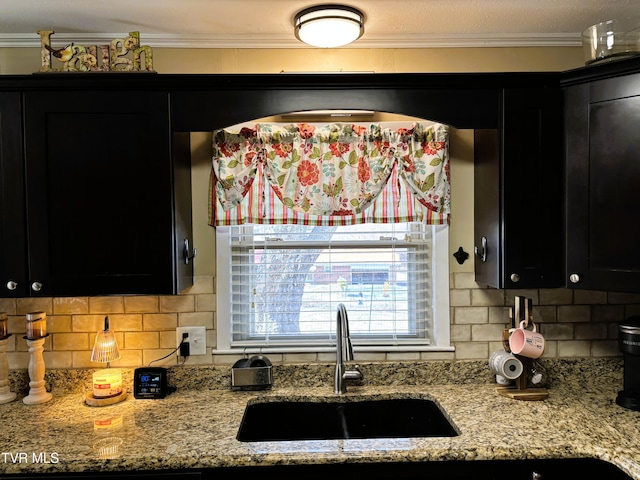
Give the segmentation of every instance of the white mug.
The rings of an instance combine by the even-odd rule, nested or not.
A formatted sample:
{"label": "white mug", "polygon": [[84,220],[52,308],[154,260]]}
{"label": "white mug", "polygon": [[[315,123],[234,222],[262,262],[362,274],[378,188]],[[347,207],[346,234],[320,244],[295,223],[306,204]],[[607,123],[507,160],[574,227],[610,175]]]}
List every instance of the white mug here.
{"label": "white mug", "polygon": [[[489,368],[498,376],[503,377],[507,380],[515,380],[523,373],[523,363],[513,355],[503,350],[497,350],[490,355],[489,362]],[[501,379],[496,379],[501,383]]]}

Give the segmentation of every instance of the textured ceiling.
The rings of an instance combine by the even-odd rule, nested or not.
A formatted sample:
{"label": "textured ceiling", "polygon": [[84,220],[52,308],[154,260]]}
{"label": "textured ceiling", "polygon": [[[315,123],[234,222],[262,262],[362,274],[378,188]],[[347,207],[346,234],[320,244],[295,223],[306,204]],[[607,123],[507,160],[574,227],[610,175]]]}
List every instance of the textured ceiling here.
{"label": "textured ceiling", "polygon": [[[19,46],[40,45],[36,30],[55,30],[57,39],[67,35],[77,41],[118,37],[131,31],[140,31],[142,42],[151,46],[226,47],[296,47],[301,45],[293,36],[293,17],[299,10],[320,3],[304,0],[0,0],[0,46]],[[483,46],[536,45],[580,45],[580,32],[592,24],[609,19],[640,15],[640,0],[349,0],[342,3],[361,9],[366,17],[365,34],[353,47]]]}

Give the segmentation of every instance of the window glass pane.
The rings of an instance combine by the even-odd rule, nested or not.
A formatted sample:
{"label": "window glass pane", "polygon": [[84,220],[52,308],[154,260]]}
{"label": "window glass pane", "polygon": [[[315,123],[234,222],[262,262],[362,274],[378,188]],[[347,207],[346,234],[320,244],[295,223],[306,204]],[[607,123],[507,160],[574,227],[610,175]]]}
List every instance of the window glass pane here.
{"label": "window glass pane", "polygon": [[230,304],[232,345],[295,343],[331,344],[335,330],[335,314],[338,303],[344,303],[349,314],[350,331],[355,343],[391,343],[405,341],[428,343],[431,339],[433,320],[432,296],[431,227],[420,224],[367,224],[344,227],[315,227],[280,225],[248,225],[231,227],[230,239],[231,261],[231,283]]}

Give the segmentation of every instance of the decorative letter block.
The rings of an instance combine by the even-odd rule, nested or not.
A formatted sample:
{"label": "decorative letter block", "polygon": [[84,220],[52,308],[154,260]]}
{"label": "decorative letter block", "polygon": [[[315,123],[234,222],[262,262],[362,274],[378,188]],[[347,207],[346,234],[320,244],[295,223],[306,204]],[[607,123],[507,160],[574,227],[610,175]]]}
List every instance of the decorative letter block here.
{"label": "decorative letter block", "polygon": [[[41,41],[41,64],[40,72],[78,72],[101,71],[142,71],[153,72],[152,48],[148,46],[141,46],[139,32],[130,32],[126,38],[112,40],[110,45],[92,46],[87,47],[71,43],[60,49],[56,49],[51,46],[51,35],[55,33],[52,29],[38,31]],[[63,63],[58,70],[52,67],[53,60],[52,57]],[[144,68],[141,64],[141,55],[144,55]]]}

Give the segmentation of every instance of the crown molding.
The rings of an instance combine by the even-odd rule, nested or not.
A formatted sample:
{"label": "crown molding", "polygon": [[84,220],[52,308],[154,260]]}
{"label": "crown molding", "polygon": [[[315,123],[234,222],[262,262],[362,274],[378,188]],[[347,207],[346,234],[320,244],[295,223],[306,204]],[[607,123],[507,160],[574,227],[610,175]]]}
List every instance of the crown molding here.
{"label": "crown molding", "polygon": [[[446,48],[469,47],[572,47],[581,46],[581,33],[567,33],[563,34],[428,34],[377,36],[368,35],[349,45],[341,48],[383,48],[387,49],[408,48]],[[140,33],[141,43],[156,48],[254,49],[305,48],[312,48],[295,39],[293,35],[228,35],[206,34],[151,34]],[[123,38],[127,34],[119,33],[112,34],[56,33],[51,37],[55,45],[62,46],[72,42],[82,45],[96,45],[109,44],[114,38]],[[40,37],[35,33],[15,34],[5,33],[0,35],[0,48],[27,48],[40,47]]]}

